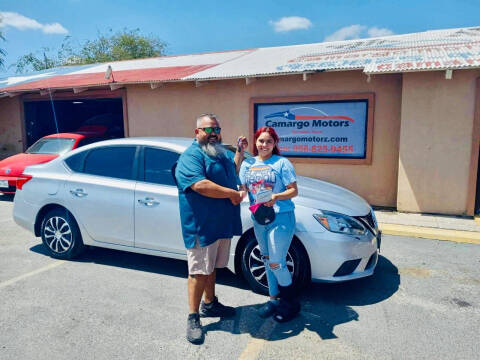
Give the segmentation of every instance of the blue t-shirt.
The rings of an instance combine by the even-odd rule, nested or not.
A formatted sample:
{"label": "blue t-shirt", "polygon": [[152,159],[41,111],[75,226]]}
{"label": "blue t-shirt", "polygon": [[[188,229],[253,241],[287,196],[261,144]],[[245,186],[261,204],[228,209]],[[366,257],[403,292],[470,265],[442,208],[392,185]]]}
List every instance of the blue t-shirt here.
{"label": "blue t-shirt", "polygon": [[[257,200],[257,194],[262,191],[271,189],[273,193],[280,193],[286,191],[286,186],[296,181],[296,176],[294,168],[289,160],[279,155],[273,155],[265,161],[260,160],[258,156],[246,159],[242,163],[239,174],[241,184],[246,186],[248,190],[249,198],[251,205],[255,204]],[[294,203],[290,200],[278,200],[275,202],[274,209],[276,213],[286,212],[294,210]]]}
{"label": "blue t-shirt", "polygon": [[230,238],[235,235],[242,235],[242,228],[240,214],[240,205],[234,206],[228,198],[224,199],[210,198],[193,191],[190,187],[199,181],[207,179],[221,186],[237,190],[237,179],[233,152],[227,151],[217,157],[211,157],[202,150],[195,139],[192,144],[179,158],[175,173],[179,195],[179,203],[182,232],[186,248],[194,248],[197,238],[201,247],[209,245],[221,238]]}

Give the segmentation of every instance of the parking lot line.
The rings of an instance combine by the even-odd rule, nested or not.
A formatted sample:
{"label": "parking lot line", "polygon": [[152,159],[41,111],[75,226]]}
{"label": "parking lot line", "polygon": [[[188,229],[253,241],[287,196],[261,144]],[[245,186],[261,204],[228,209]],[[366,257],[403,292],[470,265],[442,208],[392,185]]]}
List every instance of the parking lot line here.
{"label": "parking lot line", "polygon": [[268,339],[273,332],[275,328],[277,323],[270,318],[264,321],[262,325],[255,334],[253,338],[249,340],[243,352],[239,356],[238,360],[256,360],[260,354],[264,347]]}
{"label": "parking lot line", "polygon": [[67,261],[64,260],[59,260],[52,263],[36,270],[30,272],[0,283],[0,289],[13,284],[29,277],[43,272],[51,269],[60,265],[61,265]]}

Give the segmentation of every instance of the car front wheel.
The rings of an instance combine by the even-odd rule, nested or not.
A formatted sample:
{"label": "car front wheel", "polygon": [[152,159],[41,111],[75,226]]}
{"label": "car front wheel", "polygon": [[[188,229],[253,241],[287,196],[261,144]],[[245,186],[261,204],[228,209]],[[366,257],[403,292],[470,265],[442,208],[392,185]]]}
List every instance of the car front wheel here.
{"label": "car front wheel", "polygon": [[[259,247],[253,231],[248,237],[245,245],[241,253],[241,268],[243,276],[249,284],[253,291],[259,293],[268,295],[268,287],[265,264],[262,260]],[[295,237],[290,246],[286,259],[287,268],[292,275],[293,285],[299,289],[304,286],[305,282],[309,280],[309,262],[308,257],[303,247]]]}
{"label": "car front wheel", "polygon": [[84,246],[78,226],[72,214],[65,209],[57,208],[48,212],[43,219],[41,227],[41,235],[43,243],[52,257],[60,259],[70,259],[75,257],[83,250]]}

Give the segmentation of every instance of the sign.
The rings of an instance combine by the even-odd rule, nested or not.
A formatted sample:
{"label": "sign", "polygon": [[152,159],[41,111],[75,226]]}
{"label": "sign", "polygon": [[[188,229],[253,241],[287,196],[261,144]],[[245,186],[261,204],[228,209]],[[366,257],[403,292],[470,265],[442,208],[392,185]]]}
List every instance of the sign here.
{"label": "sign", "polygon": [[254,103],[254,126],[255,132],[259,127],[268,126],[274,128],[280,138],[279,147],[282,155],[292,157],[338,158],[365,159],[367,155],[367,145],[368,99],[357,99],[353,100],[297,102]]}

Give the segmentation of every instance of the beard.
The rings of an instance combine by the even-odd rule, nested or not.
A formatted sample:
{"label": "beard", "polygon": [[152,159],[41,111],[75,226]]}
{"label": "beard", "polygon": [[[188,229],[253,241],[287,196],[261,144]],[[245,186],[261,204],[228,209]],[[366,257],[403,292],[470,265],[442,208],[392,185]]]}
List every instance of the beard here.
{"label": "beard", "polygon": [[208,142],[200,144],[202,150],[208,155],[212,157],[218,157],[222,156],[225,152],[225,148],[221,145],[221,140],[217,141],[219,142],[213,143]]}

